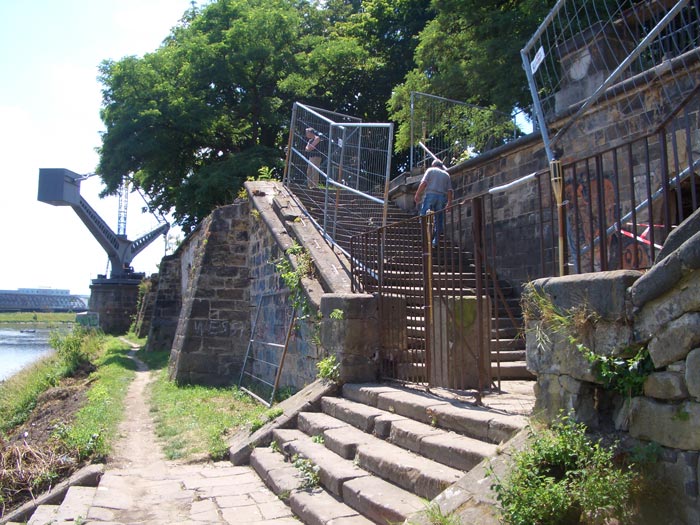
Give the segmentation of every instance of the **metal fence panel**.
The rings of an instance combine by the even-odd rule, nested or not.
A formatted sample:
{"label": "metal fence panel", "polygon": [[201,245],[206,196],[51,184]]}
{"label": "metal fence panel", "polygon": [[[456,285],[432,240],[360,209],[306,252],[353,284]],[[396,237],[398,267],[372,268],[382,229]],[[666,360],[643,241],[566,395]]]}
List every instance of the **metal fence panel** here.
{"label": "metal fence panel", "polygon": [[679,0],[675,1],[559,0],[521,53],[538,121],[543,134],[549,160],[556,158],[555,146],[578,118],[592,106],[603,101],[623,100],[623,108],[644,107],[648,102],[644,88],[655,79],[668,76],[672,81],[662,83],[655,111],[649,111],[647,125],[639,127],[619,114],[620,126],[627,126],[626,136],[632,136],[637,129],[653,128],[666,116],[657,114],[665,107],[670,107],[698,85],[698,74],[695,66],[700,50],[699,1]]}
{"label": "metal fence panel", "polygon": [[[386,204],[391,165],[391,154],[393,139],[393,125],[389,123],[363,123],[360,119],[295,103],[292,116],[284,182],[294,193],[305,201],[307,209],[319,228],[327,237],[345,251],[349,250],[349,238],[355,231],[347,231],[351,226],[341,222],[339,208],[343,207],[347,215],[352,215],[357,219],[353,226],[365,231],[386,222]],[[306,151],[308,140],[306,133],[307,128],[321,139],[317,147],[318,154]]]}

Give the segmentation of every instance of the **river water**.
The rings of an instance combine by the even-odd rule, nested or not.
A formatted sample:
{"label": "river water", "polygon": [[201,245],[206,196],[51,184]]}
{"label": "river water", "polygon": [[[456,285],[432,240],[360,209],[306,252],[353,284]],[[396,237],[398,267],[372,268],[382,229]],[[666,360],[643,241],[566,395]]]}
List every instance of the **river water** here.
{"label": "river water", "polygon": [[25,367],[30,365],[40,358],[53,352],[48,342],[49,336],[52,330],[47,328],[26,329],[14,328],[0,328],[0,381],[5,380]]}

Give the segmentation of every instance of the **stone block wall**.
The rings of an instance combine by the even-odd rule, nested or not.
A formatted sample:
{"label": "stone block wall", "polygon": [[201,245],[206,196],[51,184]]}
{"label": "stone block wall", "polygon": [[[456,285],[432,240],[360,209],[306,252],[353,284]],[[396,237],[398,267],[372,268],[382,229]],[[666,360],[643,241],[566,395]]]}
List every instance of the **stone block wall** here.
{"label": "stone block wall", "polygon": [[[570,323],[553,323],[543,309],[526,296],[526,310],[530,316],[526,334],[528,368],[537,376],[535,416],[551,422],[563,411],[572,413],[589,427],[616,434],[629,443],[657,443],[661,451],[658,462],[651,465],[648,474],[655,484],[664,487],[664,497],[643,506],[640,523],[698,523],[700,519],[700,494],[698,482],[700,473],[700,212],[696,212],[668,237],[669,249],[662,251],[656,264],[649,272],[617,271],[536,280],[532,286],[559,313],[569,317]],[[626,396],[605,388],[594,366],[577,347],[577,342],[601,356],[630,358],[643,348],[647,348],[654,368],[644,381],[641,395]]]}
{"label": "stone block wall", "polygon": [[157,285],[152,292],[153,302],[146,347],[146,351],[169,350],[172,346],[182,305],[182,296],[180,264],[177,250],[173,255],[164,257],[160,263]]}
{"label": "stone block wall", "polygon": [[181,383],[217,385],[230,385],[237,382],[245,353],[250,329],[249,304],[248,231],[249,208],[247,202],[242,201],[217,209],[204,220],[191,246],[193,255],[191,261],[185,261],[188,257],[181,257],[180,264],[187,263],[187,275],[181,274],[181,282],[187,282],[172,348],[169,368],[171,379]]}
{"label": "stone block wall", "polygon": [[[290,332],[286,356],[281,371],[279,388],[297,391],[316,380],[318,361],[333,353],[341,364],[341,379],[345,381],[372,381],[377,377],[375,357],[379,344],[376,304],[372,295],[350,294],[349,264],[329,247],[278,183],[249,181],[246,185],[250,198],[216,210],[181,244],[176,253],[162,260],[148,345],[150,349],[171,348],[170,377],[178,382],[217,385],[239,384],[246,354],[250,348],[250,367],[245,372],[272,382],[277,371],[273,364],[281,362],[281,348]],[[297,257],[286,253],[295,243],[303,247],[313,262],[313,274],[302,278],[296,308],[297,319],[289,333],[293,301],[276,265],[284,258],[294,270],[298,264]],[[339,310],[343,315],[330,315]]]}

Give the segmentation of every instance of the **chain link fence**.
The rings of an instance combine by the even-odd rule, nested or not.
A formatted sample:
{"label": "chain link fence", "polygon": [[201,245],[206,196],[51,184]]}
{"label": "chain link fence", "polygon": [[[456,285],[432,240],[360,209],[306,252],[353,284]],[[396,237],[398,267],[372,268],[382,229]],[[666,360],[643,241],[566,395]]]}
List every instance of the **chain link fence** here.
{"label": "chain link fence", "polygon": [[449,166],[509,142],[523,134],[522,125],[526,124],[526,117],[520,112],[511,115],[496,110],[421,92],[411,92],[410,107],[410,139],[409,170],[412,174],[414,169],[425,169],[432,160],[418,144],[422,143]]}

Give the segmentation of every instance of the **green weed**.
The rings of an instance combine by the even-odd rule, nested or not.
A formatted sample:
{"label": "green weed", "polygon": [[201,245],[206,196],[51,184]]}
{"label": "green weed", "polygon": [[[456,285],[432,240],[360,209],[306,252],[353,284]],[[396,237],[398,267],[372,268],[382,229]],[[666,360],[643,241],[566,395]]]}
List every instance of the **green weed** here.
{"label": "green weed", "polygon": [[315,365],[318,371],[317,376],[319,378],[334,381],[338,381],[340,377],[340,364],[334,355],[330,355],[322,359]]}
{"label": "green weed", "polygon": [[631,523],[633,491],[638,485],[639,475],[630,465],[619,467],[614,465],[615,452],[614,447],[605,447],[586,436],[586,426],[561,416],[550,428],[538,432],[532,431],[529,446],[513,456],[513,463],[507,477],[501,480],[491,471],[494,482],[492,486],[501,507],[503,522],[508,525],[553,525],[565,523],[606,523],[613,519],[623,523]]}

